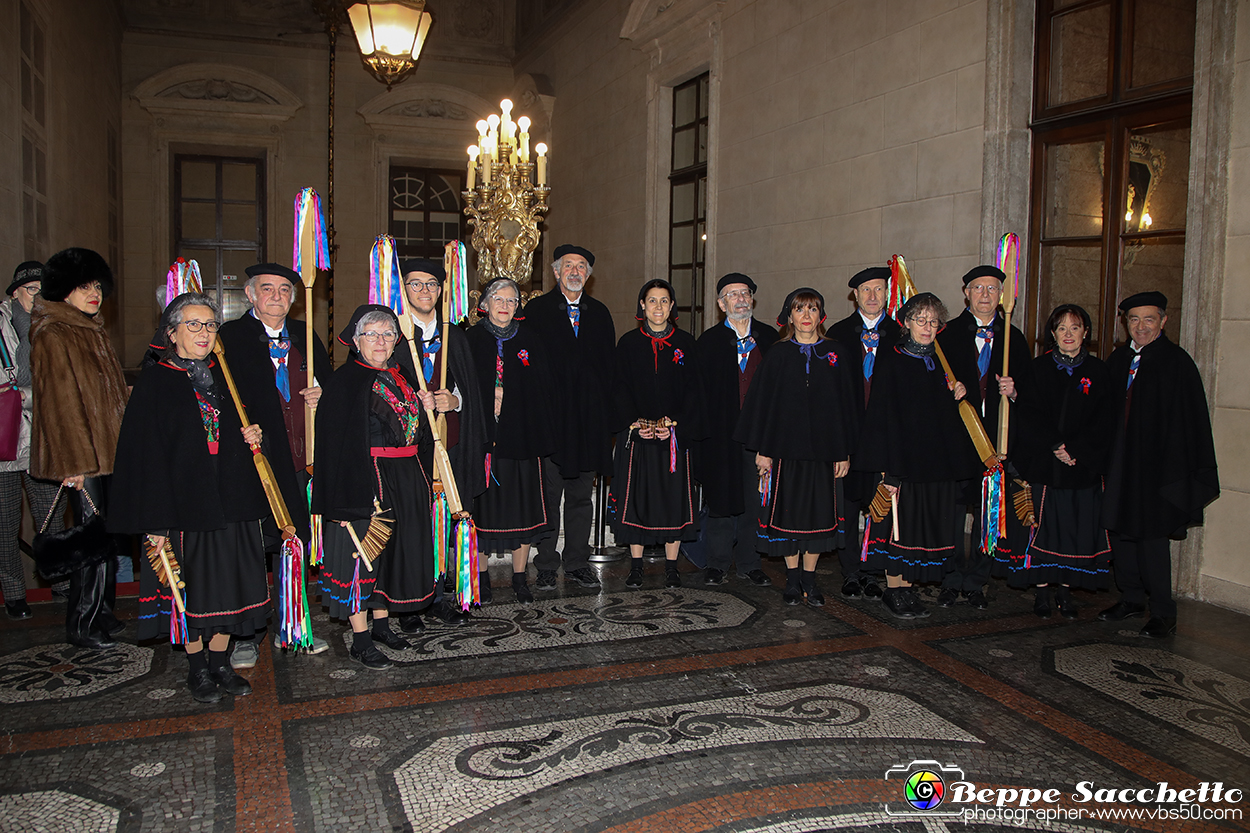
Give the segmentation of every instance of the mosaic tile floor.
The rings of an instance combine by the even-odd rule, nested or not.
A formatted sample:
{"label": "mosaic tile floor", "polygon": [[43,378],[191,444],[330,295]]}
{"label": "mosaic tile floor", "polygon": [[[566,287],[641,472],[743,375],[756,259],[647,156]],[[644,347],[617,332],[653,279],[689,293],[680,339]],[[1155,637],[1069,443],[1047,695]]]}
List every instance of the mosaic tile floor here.
{"label": "mosaic tile floor", "polygon": [[[250,696],[206,707],[193,702],[185,689],[186,659],[166,645],[121,644],[99,653],[62,644],[64,604],[35,604],[35,619],[0,626],[0,831],[554,831],[814,833],[818,831],[1250,830],[1250,617],[1183,601],[1177,638],[1155,642],[1136,635],[1141,622],[1099,623],[1093,617],[1112,597],[1077,594],[1084,609],[1076,622],[1034,617],[1031,596],[994,583],[986,612],[960,606],[906,623],[891,619],[879,602],[839,599],[837,566],[819,570],[830,603],[822,609],[782,605],[780,564],[767,566],[779,586],[760,589],[740,580],[709,588],[687,564],[683,589],[663,590],[660,565],[651,565],[643,589],[624,588],[625,563],[601,565],[602,593],[563,584],[528,607],[513,604],[504,563],[492,567],[497,599],[463,628],[431,624],[386,672],[370,671],[349,660],[346,628],[318,614],[314,629],[332,648],[318,657],[289,655],[263,645]],[[1154,804],[1158,781],[1179,792],[1176,803]],[[119,604],[122,619],[134,618],[134,599]]]}

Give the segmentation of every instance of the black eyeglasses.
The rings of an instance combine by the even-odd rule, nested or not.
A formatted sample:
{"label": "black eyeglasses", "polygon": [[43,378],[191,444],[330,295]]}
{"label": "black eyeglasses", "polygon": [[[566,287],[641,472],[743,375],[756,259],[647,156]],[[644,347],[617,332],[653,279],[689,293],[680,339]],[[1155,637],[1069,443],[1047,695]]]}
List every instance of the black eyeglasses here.
{"label": "black eyeglasses", "polygon": [[206,322],[196,321],[183,321],[182,324],[186,326],[187,330],[192,333],[197,333],[206,328],[209,333],[217,333],[219,329],[220,325],[217,321],[210,321]]}

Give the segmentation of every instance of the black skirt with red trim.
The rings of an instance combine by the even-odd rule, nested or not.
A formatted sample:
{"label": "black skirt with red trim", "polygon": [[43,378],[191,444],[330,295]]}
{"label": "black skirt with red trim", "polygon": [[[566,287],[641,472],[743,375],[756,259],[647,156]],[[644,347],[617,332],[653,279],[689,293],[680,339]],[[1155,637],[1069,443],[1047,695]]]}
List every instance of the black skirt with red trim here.
{"label": "black skirt with red trim", "polygon": [[542,458],[515,460],[491,455],[486,491],[475,499],[473,516],[478,535],[479,552],[510,552],[523,545],[535,543],[554,534],[554,529],[544,497]]}
{"label": "black skirt with red trim", "polygon": [[963,518],[956,510],[956,502],[963,493],[956,482],[905,483],[900,486],[896,497],[898,518],[898,536],[894,536],[894,509],[881,521],[872,522],[867,544],[870,559],[884,557],[886,575],[900,575],[908,583],[928,583],[941,581],[947,572],[947,561],[954,552],[957,535],[963,534]]}
{"label": "black skirt with red trim", "polygon": [[791,556],[803,552],[821,553],[836,550],[840,539],[841,520],[839,516],[836,479],[834,473],[835,463],[804,460],[774,459],[766,501],[760,510],[758,550],[770,556]]}
{"label": "black skirt with red trim", "polygon": [[697,536],[697,512],[689,465],[689,451],[678,444],[675,456],[669,440],[645,440],[623,431],[618,437],[616,458],[609,500],[609,517],[617,544],[651,546],[680,540],[693,541]]}
{"label": "black skirt with red trim", "polygon": [[1078,489],[1064,489],[1034,484],[1032,490],[1037,527],[1031,543],[1024,549],[1022,558],[1013,559],[1008,580],[1012,586],[1021,587],[1057,583],[1088,590],[1101,590],[1109,588],[1111,550],[1108,534],[1101,522],[1102,502],[1102,485]]}

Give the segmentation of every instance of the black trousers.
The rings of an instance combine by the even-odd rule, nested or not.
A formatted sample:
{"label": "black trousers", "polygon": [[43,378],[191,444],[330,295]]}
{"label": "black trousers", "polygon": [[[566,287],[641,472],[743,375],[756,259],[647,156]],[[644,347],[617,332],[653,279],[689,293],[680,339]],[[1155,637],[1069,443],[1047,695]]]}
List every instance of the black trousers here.
{"label": "black trousers", "polygon": [[731,564],[736,563],[738,576],[744,576],[751,571],[762,568],[760,554],[757,550],[760,501],[758,486],[759,477],[755,462],[755,453],[742,450],[741,455],[743,486],[744,512],[740,515],[719,517],[709,514],[706,520],[705,541],[708,568],[728,572]]}
{"label": "black trousers", "polygon": [[[577,478],[565,478],[556,464],[549,458],[544,458],[543,465],[545,495],[549,513],[558,518],[553,533],[538,544],[534,562],[536,569],[542,571],[557,571],[563,564],[564,572],[589,567],[592,502],[591,497],[595,476],[595,472],[581,472]],[[564,545],[562,553],[556,551],[557,538],[561,527],[558,510],[562,497],[564,501],[563,517]]]}
{"label": "black trousers", "polygon": [[[989,581],[991,568],[991,559],[980,547],[978,543],[981,538],[981,509],[979,503],[967,506],[956,506],[957,525],[954,551],[947,561],[947,573],[942,583],[942,588],[962,592],[966,594],[982,590],[985,584]],[[970,545],[964,531],[964,519],[970,511],[973,519]]]}
{"label": "black trousers", "polygon": [[1120,536],[1113,532],[1110,536],[1114,574],[1117,585],[1121,591],[1123,601],[1134,604],[1145,605],[1149,596],[1150,611],[1152,616],[1174,618],[1177,614],[1177,607],[1172,595],[1170,542],[1167,538],[1136,539]]}

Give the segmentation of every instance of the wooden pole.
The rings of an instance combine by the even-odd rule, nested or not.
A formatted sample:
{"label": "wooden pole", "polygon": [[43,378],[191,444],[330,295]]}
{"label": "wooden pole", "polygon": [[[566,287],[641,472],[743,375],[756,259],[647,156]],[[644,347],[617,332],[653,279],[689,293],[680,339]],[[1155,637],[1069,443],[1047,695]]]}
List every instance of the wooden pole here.
{"label": "wooden pole", "polygon": [[[444,442],[435,429],[436,417],[432,408],[424,408],[435,444],[435,479],[441,481],[448,500],[448,505],[453,515],[464,511],[461,499]],[[411,316],[405,310],[397,315],[402,335],[407,341],[417,369],[416,374],[421,392],[428,392],[428,387],[420,366],[420,354],[416,349],[414,343],[414,327]],[[446,350],[446,339],[444,335],[442,350]],[[446,368],[446,352],[442,360]]]}
{"label": "wooden pole", "polygon": [[[305,358],[307,369],[306,388],[314,387],[314,351],[313,292],[317,275],[314,227],[315,218],[311,210],[305,213],[303,225],[300,231],[300,275],[305,289],[305,303],[306,331]],[[311,467],[314,462],[315,432],[315,408],[305,405],[305,430],[306,464]]]}

